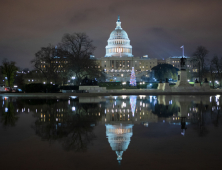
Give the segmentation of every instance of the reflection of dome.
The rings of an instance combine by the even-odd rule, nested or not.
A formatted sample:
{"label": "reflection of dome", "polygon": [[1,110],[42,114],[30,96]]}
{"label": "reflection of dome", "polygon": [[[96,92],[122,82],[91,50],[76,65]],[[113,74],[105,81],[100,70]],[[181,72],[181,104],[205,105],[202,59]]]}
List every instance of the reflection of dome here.
{"label": "reflection of dome", "polygon": [[133,135],[132,130],[133,125],[131,124],[124,125],[120,124],[121,125],[111,125],[107,124],[106,127],[106,135],[108,139],[108,143],[109,142],[111,147],[113,151],[116,151],[117,156],[117,160],[120,161],[122,160],[122,156],[124,151],[126,151],[129,145],[130,141],[130,139],[132,136]]}
{"label": "reflection of dome", "polygon": [[116,23],[116,27],[114,31],[112,31],[108,40],[108,45],[106,47],[106,53],[105,57],[110,57],[114,56],[119,57],[125,56],[129,57],[133,57],[132,52],[132,46],[130,45],[130,41],[128,37],[128,34],[121,28],[121,24],[119,16],[118,19]]}

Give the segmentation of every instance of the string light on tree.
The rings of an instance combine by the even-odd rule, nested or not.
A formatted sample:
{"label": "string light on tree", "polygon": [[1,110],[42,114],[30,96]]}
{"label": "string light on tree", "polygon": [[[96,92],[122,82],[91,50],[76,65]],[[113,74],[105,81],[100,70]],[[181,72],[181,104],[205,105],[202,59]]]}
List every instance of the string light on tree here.
{"label": "string light on tree", "polygon": [[136,86],[136,80],[134,68],[133,66],[132,68],[130,80],[130,85],[135,86]]}

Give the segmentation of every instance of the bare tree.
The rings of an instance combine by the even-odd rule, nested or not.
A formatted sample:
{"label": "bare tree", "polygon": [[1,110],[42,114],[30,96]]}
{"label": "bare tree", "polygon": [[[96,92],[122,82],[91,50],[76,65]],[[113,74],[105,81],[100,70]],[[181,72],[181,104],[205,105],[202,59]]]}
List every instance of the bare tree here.
{"label": "bare tree", "polygon": [[15,72],[19,69],[15,66],[15,62],[13,61],[7,61],[7,59],[4,59],[2,63],[2,66],[0,66],[1,73],[2,73],[5,78],[6,76],[6,86],[9,86],[11,88],[13,85],[14,80],[14,76]]}
{"label": "bare tree", "polygon": [[214,89],[216,76],[217,75],[216,72],[216,67],[215,63],[217,59],[214,57],[211,61],[210,67],[211,81]]}
{"label": "bare tree", "polygon": [[102,68],[99,67],[102,67],[98,65],[96,60],[89,57],[93,54],[93,53],[96,47],[92,44],[93,41],[84,33],[76,33],[72,34],[65,34],[62,39],[62,43],[60,44],[63,49],[63,50],[68,52],[69,68],[69,72],[70,76],[75,76],[76,78],[76,83],[79,84],[83,78],[87,76],[90,78],[100,77],[102,73]]}
{"label": "bare tree", "polygon": [[35,68],[40,71],[44,76],[48,84],[50,81],[54,81],[56,85],[56,83],[58,83],[61,78],[65,76],[65,68],[67,64],[66,53],[60,48],[55,47],[51,45],[50,45],[46,47],[42,47],[35,55],[35,57],[31,62],[33,65],[34,63]]}
{"label": "bare tree", "polygon": [[203,46],[198,46],[196,50],[193,54],[193,62],[197,63],[198,67],[199,77],[200,84],[203,78],[205,68],[205,64],[207,53],[208,55],[208,50]]}

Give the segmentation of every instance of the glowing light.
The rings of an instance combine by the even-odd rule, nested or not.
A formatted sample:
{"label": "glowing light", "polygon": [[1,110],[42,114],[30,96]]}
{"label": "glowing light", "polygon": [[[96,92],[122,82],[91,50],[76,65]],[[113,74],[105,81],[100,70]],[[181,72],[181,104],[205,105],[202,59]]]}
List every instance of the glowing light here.
{"label": "glowing light", "polygon": [[126,99],[127,96],[123,95],[122,94],[122,99]]}
{"label": "glowing light", "polygon": [[75,111],[75,107],[72,107],[72,111]]}
{"label": "glowing light", "polygon": [[148,127],[148,122],[145,122],[144,125],[146,127]]}

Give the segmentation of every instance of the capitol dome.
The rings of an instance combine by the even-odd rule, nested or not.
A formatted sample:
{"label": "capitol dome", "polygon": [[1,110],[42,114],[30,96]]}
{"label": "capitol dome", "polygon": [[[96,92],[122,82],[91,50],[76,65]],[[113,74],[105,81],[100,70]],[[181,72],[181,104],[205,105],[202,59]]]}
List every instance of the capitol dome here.
{"label": "capitol dome", "polygon": [[106,53],[105,57],[122,57],[124,56],[129,57],[133,57],[132,52],[132,46],[130,45],[130,41],[128,37],[128,35],[121,27],[120,17],[118,15],[118,19],[116,23],[116,27],[114,31],[112,31],[108,40],[108,45],[106,47]]}
{"label": "capitol dome", "polygon": [[123,29],[115,29],[115,30],[111,32],[109,40],[120,39],[122,39],[129,40],[128,35]]}

